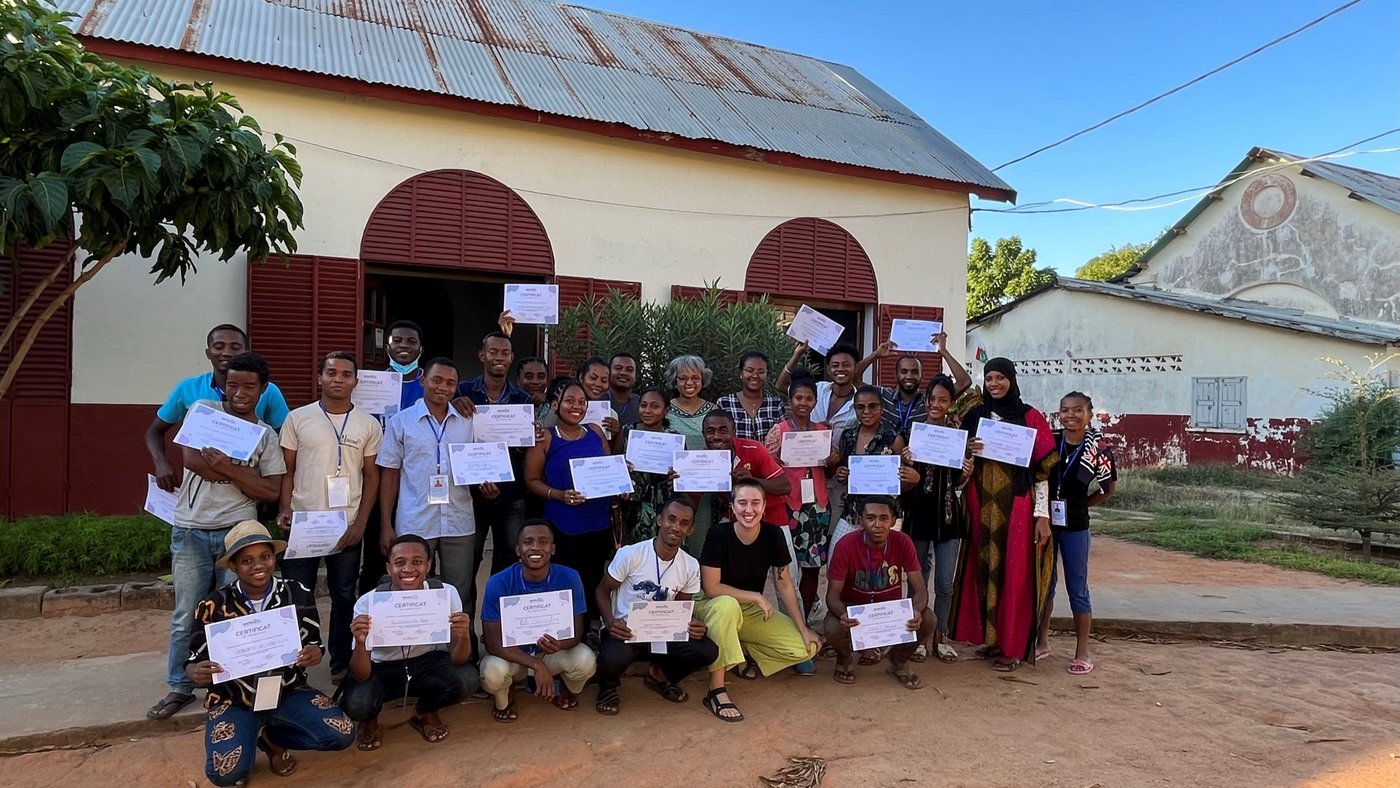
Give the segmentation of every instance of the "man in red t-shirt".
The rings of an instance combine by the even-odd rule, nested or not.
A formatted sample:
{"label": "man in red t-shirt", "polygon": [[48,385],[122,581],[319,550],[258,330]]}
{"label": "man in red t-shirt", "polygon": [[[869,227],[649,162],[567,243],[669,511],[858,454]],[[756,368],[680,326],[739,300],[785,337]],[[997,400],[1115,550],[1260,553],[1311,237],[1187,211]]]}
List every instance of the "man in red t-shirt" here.
{"label": "man in red t-shirt", "polygon": [[765,509],[761,521],[786,528],[789,524],[789,514],[785,497],[790,491],[791,484],[782,468],[762,444],[757,441],[735,437],[735,421],[727,411],[717,409],[708,414],[703,421],[702,430],[707,449],[730,451],[735,461],[732,476],[734,482],[754,480],[762,487],[765,497]]}
{"label": "man in red t-shirt", "polygon": [[[907,664],[918,644],[931,637],[936,624],[936,617],[928,613],[928,591],[912,540],[906,534],[893,530],[896,514],[895,500],[887,496],[869,496],[864,499],[861,510],[861,530],[847,534],[836,545],[828,566],[827,612],[824,634],[837,655],[834,679],[842,684],[855,683],[852,629],[862,622],[851,616],[849,606],[897,601],[904,598],[904,583],[908,581],[912,594],[912,618],[906,619],[900,641],[889,648],[890,667],[888,672],[907,689],[918,689],[923,686],[920,678],[909,670]],[[866,611],[874,619],[877,611]],[[872,628],[877,625],[874,620],[868,620]]]}

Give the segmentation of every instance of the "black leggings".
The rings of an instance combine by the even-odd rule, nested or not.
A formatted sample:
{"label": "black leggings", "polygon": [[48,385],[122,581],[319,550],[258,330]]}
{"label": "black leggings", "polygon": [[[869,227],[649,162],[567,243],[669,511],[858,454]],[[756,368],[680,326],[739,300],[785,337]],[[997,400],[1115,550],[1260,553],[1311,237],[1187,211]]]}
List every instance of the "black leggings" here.
{"label": "black leggings", "polygon": [[557,537],[554,562],[571,568],[579,573],[587,600],[589,622],[601,617],[596,602],[596,590],[601,583],[606,566],[613,552],[612,532],[610,528],[583,534],[571,535],[560,532]]}

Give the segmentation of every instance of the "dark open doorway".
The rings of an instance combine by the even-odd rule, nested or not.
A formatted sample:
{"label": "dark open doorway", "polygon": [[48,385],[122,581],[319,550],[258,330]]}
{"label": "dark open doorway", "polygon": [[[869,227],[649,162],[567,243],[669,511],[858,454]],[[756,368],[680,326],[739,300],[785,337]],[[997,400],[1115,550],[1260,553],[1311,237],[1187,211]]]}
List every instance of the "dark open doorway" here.
{"label": "dark open doorway", "polygon": [[[778,309],[781,315],[780,320],[784,326],[790,323],[800,307],[805,304],[843,326],[844,330],[838,343],[853,345],[858,349],[857,362],[869,350],[864,347],[864,309],[858,304],[845,304],[825,303],[786,298],[772,300],[773,305]],[[826,357],[813,351],[808,354],[807,362],[815,369],[823,369]]]}

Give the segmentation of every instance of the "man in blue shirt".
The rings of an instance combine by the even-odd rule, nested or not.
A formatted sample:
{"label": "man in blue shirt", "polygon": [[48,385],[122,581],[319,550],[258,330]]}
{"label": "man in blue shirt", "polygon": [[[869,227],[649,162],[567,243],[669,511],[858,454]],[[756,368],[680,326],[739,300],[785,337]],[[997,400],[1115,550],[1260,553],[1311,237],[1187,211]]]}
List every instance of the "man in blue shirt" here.
{"label": "man in blue shirt", "polygon": [[405,410],[415,404],[423,398],[423,371],[419,365],[422,353],[423,342],[422,329],[415,323],[408,320],[399,320],[389,324],[386,341],[386,351],[391,369],[400,373],[402,377],[401,410]]}
{"label": "man in blue shirt", "polygon": [[[560,710],[572,710],[578,706],[577,695],[596,671],[596,655],[579,640],[584,631],[587,603],[580,575],[571,568],[551,564],[555,549],[554,527],[547,520],[535,519],[524,522],[515,551],[520,561],[489,579],[483,600],[481,622],[487,654],[480,664],[481,687],[494,697],[492,717],[499,722],[508,723],[517,720],[513,697],[514,682],[524,678],[527,669],[533,671],[536,696],[551,700]],[[570,591],[573,616],[573,635],[564,639],[547,632],[531,644],[505,647],[501,611],[501,599],[506,596]],[[562,687],[555,687],[556,673],[562,680]]]}
{"label": "man in blue shirt", "polygon": [[[234,357],[248,350],[249,341],[246,332],[232,324],[221,324],[210,330],[206,337],[206,357],[211,363],[212,371],[182,380],[174,388],[158,410],[155,418],[145,431],[145,445],[151,457],[158,486],[168,492],[174,492],[180,482],[180,477],[166,456],[165,437],[167,432],[182,421],[187,411],[199,400],[226,401],[228,363]],[[279,431],[290,410],[278,386],[269,382],[257,404],[255,414],[257,419]]]}

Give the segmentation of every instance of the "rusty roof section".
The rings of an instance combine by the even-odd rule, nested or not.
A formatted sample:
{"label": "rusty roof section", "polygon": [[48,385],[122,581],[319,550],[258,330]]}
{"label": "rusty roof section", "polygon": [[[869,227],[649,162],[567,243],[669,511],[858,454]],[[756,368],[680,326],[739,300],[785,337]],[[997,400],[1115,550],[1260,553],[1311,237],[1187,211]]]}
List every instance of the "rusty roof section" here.
{"label": "rusty roof section", "polygon": [[992,199],[1015,201],[1010,186],[899,102],[850,67],[737,40],[548,0],[53,0],[59,8],[76,13],[79,35],[465,98],[695,140],[708,140],[884,172],[937,180]]}

